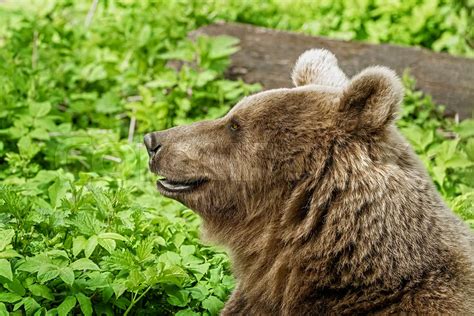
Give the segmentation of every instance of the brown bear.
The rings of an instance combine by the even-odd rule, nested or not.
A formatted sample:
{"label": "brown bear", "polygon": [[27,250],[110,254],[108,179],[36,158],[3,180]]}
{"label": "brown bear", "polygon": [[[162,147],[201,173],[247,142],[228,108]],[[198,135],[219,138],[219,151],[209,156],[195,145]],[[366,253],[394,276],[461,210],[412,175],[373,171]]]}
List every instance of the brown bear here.
{"label": "brown bear", "polygon": [[145,143],[150,155],[150,169],[161,176],[156,186],[163,195],[178,200],[202,216],[205,236],[228,247],[237,281],[236,289],[222,311],[222,315],[326,315],[369,314],[474,314],[474,246],[472,233],[445,205],[421,163],[394,124],[403,95],[402,83],[393,71],[379,66],[367,68],[349,80],[341,70],[334,55],[324,50],[310,50],[303,54],[296,63],[292,77],[296,87],[266,91],[244,98],[223,118],[151,133],[145,136]]}

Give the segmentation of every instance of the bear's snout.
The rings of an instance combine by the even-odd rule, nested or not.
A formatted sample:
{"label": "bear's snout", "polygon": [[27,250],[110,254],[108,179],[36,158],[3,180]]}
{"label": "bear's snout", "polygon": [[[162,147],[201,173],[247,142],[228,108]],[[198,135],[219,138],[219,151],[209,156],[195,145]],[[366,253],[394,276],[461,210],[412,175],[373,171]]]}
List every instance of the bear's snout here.
{"label": "bear's snout", "polygon": [[148,155],[149,153],[150,158],[156,155],[161,148],[162,148],[162,144],[158,136],[153,132],[154,133],[149,133],[144,136],[144,143],[147,149]]}

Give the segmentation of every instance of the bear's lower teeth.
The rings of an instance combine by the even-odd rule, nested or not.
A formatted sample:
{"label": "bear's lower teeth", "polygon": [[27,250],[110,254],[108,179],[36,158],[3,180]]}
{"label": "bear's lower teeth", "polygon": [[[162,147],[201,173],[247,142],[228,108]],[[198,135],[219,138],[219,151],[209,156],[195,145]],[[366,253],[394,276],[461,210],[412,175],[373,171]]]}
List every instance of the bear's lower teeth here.
{"label": "bear's lower teeth", "polygon": [[180,184],[168,182],[167,180],[159,180],[160,184],[165,188],[169,190],[177,191],[182,190],[186,190],[191,188],[192,186],[193,185]]}

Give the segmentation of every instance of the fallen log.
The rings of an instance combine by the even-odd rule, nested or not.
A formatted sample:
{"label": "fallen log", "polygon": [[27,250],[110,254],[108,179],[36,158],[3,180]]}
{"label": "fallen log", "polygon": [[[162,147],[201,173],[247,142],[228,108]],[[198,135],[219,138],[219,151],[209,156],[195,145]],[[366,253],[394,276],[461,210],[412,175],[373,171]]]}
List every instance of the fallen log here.
{"label": "fallen log", "polygon": [[448,114],[453,115],[458,114],[460,118],[474,117],[474,59],[470,59],[452,56],[444,53],[435,53],[423,48],[405,47],[383,44],[379,45],[357,42],[344,41],[274,30],[242,24],[232,23],[220,23],[203,27],[193,32],[190,37],[195,37],[201,34],[210,36],[227,35],[239,38],[241,50],[232,56],[232,64],[227,74],[229,78],[240,78],[249,83],[259,82],[267,89],[288,87],[292,85],[290,78],[291,69],[298,56],[307,49],[314,48],[324,48],[333,52],[337,57],[341,68],[350,76],[354,75],[366,67],[374,65],[384,65],[394,69],[400,76],[408,68],[417,81],[417,88],[431,95],[437,103],[445,105]]}

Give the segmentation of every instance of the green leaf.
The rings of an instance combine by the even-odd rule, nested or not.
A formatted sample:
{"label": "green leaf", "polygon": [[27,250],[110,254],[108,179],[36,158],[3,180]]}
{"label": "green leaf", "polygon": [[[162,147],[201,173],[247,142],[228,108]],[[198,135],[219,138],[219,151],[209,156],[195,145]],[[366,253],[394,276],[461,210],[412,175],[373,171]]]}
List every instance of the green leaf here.
{"label": "green leaf", "polygon": [[76,298],[73,296],[69,296],[65,298],[65,300],[57,307],[58,315],[61,316],[67,316],[68,313],[75,307],[76,303]]}
{"label": "green leaf", "polygon": [[107,252],[111,253],[115,250],[116,246],[116,244],[114,240],[110,239],[103,239],[99,237],[98,242],[100,246],[104,248]]}
{"label": "green leaf", "polygon": [[410,142],[418,152],[424,152],[427,148],[434,140],[434,134],[433,130],[425,130],[420,127],[416,125],[412,125],[401,129],[403,134],[407,137]]}
{"label": "green leaf", "polygon": [[127,241],[127,238],[119,234],[110,232],[106,233],[101,233],[97,236],[100,238],[105,239],[111,239],[116,240]]}
{"label": "green leaf", "polygon": [[0,277],[3,277],[10,281],[13,281],[13,276],[10,263],[8,260],[4,259],[0,259]]}
{"label": "green leaf", "polygon": [[12,229],[2,229],[1,231],[0,229],[0,233],[2,237],[0,240],[0,251],[3,251],[7,245],[8,245],[11,243],[12,239],[15,235],[15,231]]}
{"label": "green leaf", "polygon": [[9,314],[9,313],[4,303],[0,303],[0,316],[8,316]]}
{"label": "green leaf", "polygon": [[474,162],[471,161],[465,157],[460,154],[457,155],[451,158],[445,162],[445,167],[448,168],[465,168],[474,165]]}
{"label": "green leaf", "polygon": [[87,259],[88,258],[89,258],[94,251],[96,247],[98,244],[98,238],[95,234],[88,239],[88,240],[86,244],[84,252]]}
{"label": "green leaf", "polygon": [[82,293],[79,293],[75,295],[79,303],[81,310],[85,316],[89,316],[92,315],[93,311],[93,310],[90,298],[86,296]]}
{"label": "green leaf", "polygon": [[67,189],[67,182],[64,181],[58,177],[53,184],[49,187],[48,191],[51,204],[53,208],[57,207],[62,198],[66,195]]}
{"label": "green leaf", "polygon": [[1,252],[0,253],[0,258],[3,259],[20,258],[22,257],[19,253],[12,249],[7,249]]}
{"label": "green leaf", "polygon": [[29,315],[33,314],[36,311],[41,308],[41,307],[35,299],[31,297],[28,297],[23,299],[23,304],[26,314]]}
{"label": "green leaf", "polygon": [[183,307],[187,305],[189,301],[189,291],[185,290],[179,290],[177,291],[167,291],[167,296],[168,294],[167,301],[168,303],[174,306],[178,306]]}
{"label": "green leaf", "polygon": [[193,245],[182,245],[180,249],[181,256],[184,257],[185,257],[189,255],[193,255],[195,253],[196,249],[197,248]]}
{"label": "green leaf", "polygon": [[113,113],[117,112],[121,110],[120,101],[116,93],[112,92],[108,92],[103,95],[97,102],[95,108],[98,113]]}
{"label": "green leaf", "polygon": [[42,297],[49,300],[54,300],[54,297],[51,291],[46,285],[37,284],[33,284],[29,286],[28,287],[28,288],[33,295],[37,296]]}
{"label": "green leaf", "polygon": [[10,291],[15,293],[21,296],[24,296],[26,292],[26,291],[21,282],[17,277],[13,278],[13,281],[6,283],[3,286]]}
{"label": "green leaf", "polygon": [[464,120],[454,127],[454,129],[461,137],[466,138],[473,137],[474,135],[474,119],[467,119],[465,120]]}
{"label": "green leaf", "polygon": [[199,280],[206,274],[209,269],[210,265],[209,263],[205,263],[201,264],[193,265],[189,266],[189,268],[193,273],[198,280]]}
{"label": "green leaf", "polygon": [[82,250],[84,250],[87,244],[87,239],[83,236],[78,236],[73,239],[73,245],[72,249],[74,257],[78,257],[77,256]]}
{"label": "green leaf", "polygon": [[34,139],[43,140],[49,140],[50,138],[48,131],[43,128],[37,128],[35,129],[29,133],[29,136]]}
{"label": "green leaf", "polygon": [[467,142],[465,146],[465,151],[469,159],[470,160],[474,162],[474,138],[470,138]]}
{"label": "green leaf", "polygon": [[45,283],[59,276],[59,272],[58,267],[51,264],[45,264],[41,266],[40,265],[37,276],[38,280],[42,283]]}
{"label": "green leaf", "polygon": [[217,59],[229,56],[233,54],[240,49],[236,46],[239,42],[239,39],[234,37],[223,35],[224,36],[218,36],[210,39],[211,48],[210,46],[209,58],[213,59]]}
{"label": "green leaf", "polygon": [[22,299],[23,298],[19,295],[15,293],[7,292],[1,292],[0,295],[0,302],[13,303],[18,301]]}
{"label": "green leaf", "polygon": [[127,289],[127,287],[121,282],[117,282],[117,280],[110,286],[112,286],[114,293],[116,296],[116,298],[119,298]]}
{"label": "green leaf", "polygon": [[173,266],[180,265],[182,260],[181,256],[176,253],[171,251],[167,251],[159,256],[158,261],[163,263],[167,266]]}
{"label": "green leaf", "polygon": [[31,273],[35,273],[39,271],[41,267],[50,262],[49,258],[43,254],[42,254],[35,257],[28,257],[23,260],[17,267],[16,270],[21,271],[25,271]]}
{"label": "green leaf", "polygon": [[33,158],[40,150],[39,146],[35,143],[34,144],[29,136],[24,136],[22,137],[21,137],[17,144],[19,151],[20,155],[29,159]]}
{"label": "green leaf", "polygon": [[74,270],[100,270],[99,266],[96,264],[91,260],[87,258],[81,258],[71,263],[69,267]]}
{"label": "green leaf", "polygon": [[32,115],[36,117],[42,117],[49,113],[51,109],[51,104],[48,102],[36,103],[38,102],[33,102],[29,104],[29,110]]}
{"label": "green leaf", "polygon": [[211,315],[218,315],[219,311],[223,308],[224,304],[221,300],[214,296],[211,296],[202,301],[202,306],[209,311]]}
{"label": "green leaf", "polygon": [[190,293],[192,298],[196,300],[201,301],[205,299],[209,294],[209,292],[206,286],[202,283],[199,283],[193,287],[188,289]]}
{"label": "green leaf", "polygon": [[173,243],[176,247],[177,248],[179,249],[182,244],[186,238],[184,234],[180,233],[176,233],[174,236]]}
{"label": "green leaf", "polygon": [[62,280],[67,284],[71,286],[74,283],[75,277],[73,269],[70,267],[66,267],[59,270],[59,275]]}

